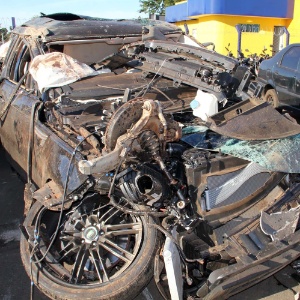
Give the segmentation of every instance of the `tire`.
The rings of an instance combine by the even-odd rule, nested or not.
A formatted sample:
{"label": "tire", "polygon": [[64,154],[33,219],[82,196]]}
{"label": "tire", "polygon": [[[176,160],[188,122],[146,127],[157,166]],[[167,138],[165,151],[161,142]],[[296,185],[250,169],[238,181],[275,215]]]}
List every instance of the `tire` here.
{"label": "tire", "polygon": [[275,90],[274,89],[271,89],[267,90],[264,96],[264,100],[269,103],[273,105],[272,106],[276,108],[277,107],[279,106],[279,102],[277,94]]}
{"label": "tire", "polygon": [[[25,227],[38,224],[40,238],[39,249],[33,249],[32,245],[22,235],[20,245],[22,261],[28,274],[39,289],[52,299],[81,299],[99,300],[110,299],[132,299],[138,295],[149,282],[153,275],[154,270],[154,259],[159,243],[159,238],[156,230],[148,224],[154,221],[149,217],[147,224],[145,217],[138,217],[120,212],[114,207],[110,205],[108,200],[99,202],[89,199],[77,208],[73,206],[64,216],[57,237],[45,259],[38,263],[30,263],[31,253],[35,252],[33,258],[34,262],[41,258],[49,244],[49,238],[56,229],[59,212],[50,211],[45,209],[45,213],[40,213],[44,206],[37,202],[31,207],[24,223]],[[99,223],[95,223],[96,206],[99,213]],[[120,249],[113,248],[107,240],[113,241]],[[77,243],[78,235],[84,237],[81,245]],[[123,234],[119,231],[127,229],[135,232]],[[103,247],[102,243],[115,251],[114,254]],[[95,239],[96,230],[99,226],[98,240]],[[85,224],[84,229],[79,229],[80,225]],[[113,254],[122,255],[123,260]],[[72,240],[70,248],[66,246]],[[92,204],[94,209],[87,208]],[[92,242],[93,238],[97,242]],[[123,248],[127,252],[122,252]],[[126,256],[128,261],[124,260]]]}

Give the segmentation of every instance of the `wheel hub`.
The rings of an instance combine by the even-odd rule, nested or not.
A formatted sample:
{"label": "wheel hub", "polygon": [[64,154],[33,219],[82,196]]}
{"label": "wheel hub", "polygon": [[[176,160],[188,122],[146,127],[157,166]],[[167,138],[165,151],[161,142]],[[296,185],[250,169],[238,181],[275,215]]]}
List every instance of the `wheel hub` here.
{"label": "wheel hub", "polygon": [[142,224],[140,219],[130,215],[125,215],[116,208],[105,203],[99,204],[87,201],[67,216],[63,229],[60,236],[61,244],[61,261],[66,261],[63,263],[71,265],[72,269],[69,282],[77,283],[93,282],[98,281],[100,284],[116,277],[124,271],[134,260],[139,250],[142,240]]}
{"label": "wheel hub", "polygon": [[86,228],[85,229],[83,233],[84,239],[85,237],[86,242],[92,242],[97,240],[99,236],[99,233],[97,228],[93,226],[90,226]]}

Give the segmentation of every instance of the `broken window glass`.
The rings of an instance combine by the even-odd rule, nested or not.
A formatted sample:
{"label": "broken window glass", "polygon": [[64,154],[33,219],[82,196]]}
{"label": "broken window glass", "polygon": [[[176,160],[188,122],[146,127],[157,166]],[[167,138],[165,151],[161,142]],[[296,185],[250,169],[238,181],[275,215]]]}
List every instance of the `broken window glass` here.
{"label": "broken window glass", "polygon": [[254,162],[266,169],[270,171],[276,171],[288,173],[300,173],[300,154],[298,149],[300,148],[300,134],[281,139],[266,140],[260,141],[245,141],[222,136],[209,130],[204,131],[200,126],[191,126],[183,130],[183,134],[182,141],[196,148],[203,149],[211,149],[243,159]]}

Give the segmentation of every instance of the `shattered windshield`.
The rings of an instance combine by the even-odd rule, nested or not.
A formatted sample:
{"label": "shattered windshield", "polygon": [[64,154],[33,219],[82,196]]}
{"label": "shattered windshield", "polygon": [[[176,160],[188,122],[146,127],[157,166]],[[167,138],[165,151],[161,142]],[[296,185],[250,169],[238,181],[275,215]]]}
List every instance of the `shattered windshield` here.
{"label": "shattered windshield", "polygon": [[300,158],[299,152],[300,144],[300,134],[285,138],[279,139],[256,141],[247,141],[226,137],[214,132],[203,126],[191,126],[183,129],[183,135],[182,140],[192,146],[199,149],[207,149],[219,151],[225,154],[229,154],[239,158],[254,162],[270,171],[276,171],[288,173],[300,173],[300,166],[299,162]]}

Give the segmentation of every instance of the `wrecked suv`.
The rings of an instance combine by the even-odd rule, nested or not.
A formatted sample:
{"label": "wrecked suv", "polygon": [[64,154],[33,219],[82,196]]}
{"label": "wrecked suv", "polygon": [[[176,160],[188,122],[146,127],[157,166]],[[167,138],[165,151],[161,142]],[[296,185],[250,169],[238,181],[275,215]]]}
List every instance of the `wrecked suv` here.
{"label": "wrecked suv", "polygon": [[[249,72],[232,59],[203,48],[173,25],[161,22],[137,20],[102,20],[68,14],[54,14],[33,19],[13,31],[8,51],[3,64],[0,87],[0,130],[1,142],[12,164],[27,181],[24,193],[25,207],[25,220],[22,226],[21,255],[26,271],[39,289],[52,299],[134,299],[153,277],[163,299],[224,299],[264,279],[296,259],[300,254],[298,222],[299,218],[299,126],[287,110],[283,116],[267,103],[261,102],[255,89],[251,87]],[[200,100],[204,117],[200,119],[193,114],[190,104],[196,97]],[[214,115],[208,112],[204,98],[218,103]]]}

